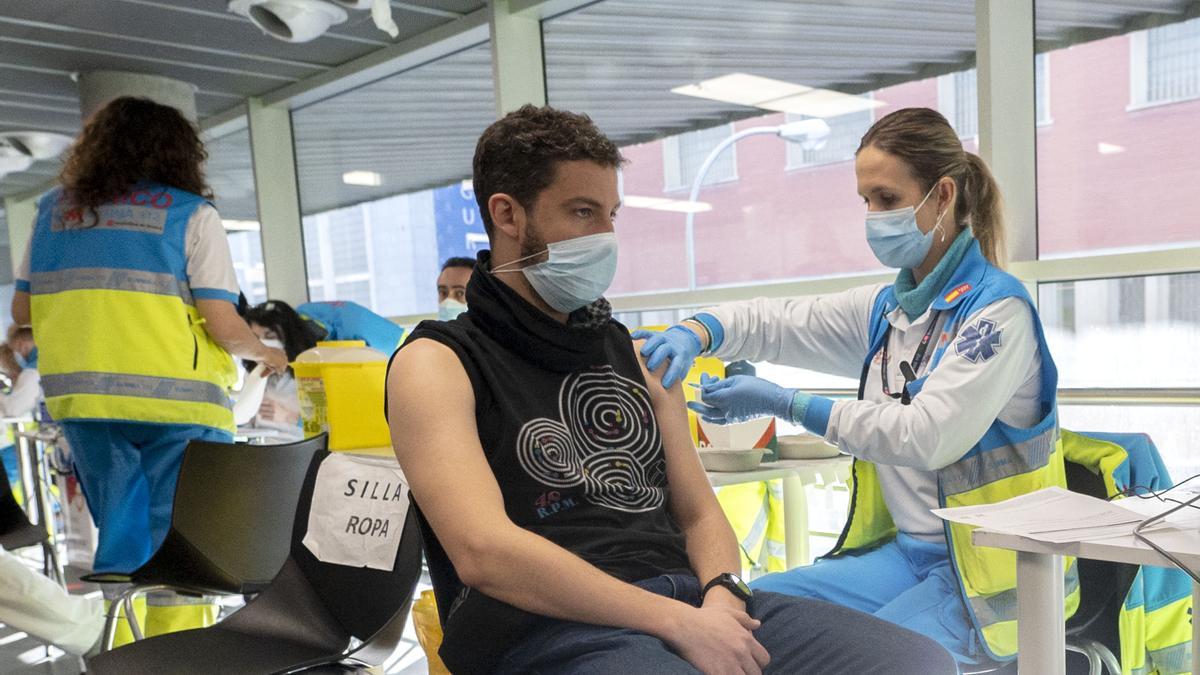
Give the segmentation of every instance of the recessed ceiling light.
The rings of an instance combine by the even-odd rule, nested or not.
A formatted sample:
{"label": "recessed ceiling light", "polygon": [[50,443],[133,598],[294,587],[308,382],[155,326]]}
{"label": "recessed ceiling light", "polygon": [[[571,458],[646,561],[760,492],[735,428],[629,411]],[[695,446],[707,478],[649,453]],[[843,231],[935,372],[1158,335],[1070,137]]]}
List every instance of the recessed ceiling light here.
{"label": "recessed ceiling light", "polygon": [[1124,146],[1103,142],[1098,142],[1098,152],[1103,155],[1107,155],[1123,153],[1126,149]]}
{"label": "recessed ceiling light", "polygon": [[736,73],[673,88],[672,93],[774,111],[801,114],[814,117],[832,117],[882,106],[885,102],[866,97],[847,94],[827,89],[823,89],[742,73]]}
{"label": "recessed ceiling light", "polygon": [[225,230],[229,232],[256,231],[260,231],[260,224],[258,221],[246,220],[240,220],[222,219],[222,223]]}
{"label": "recessed ceiling light", "polygon": [[382,184],[382,177],[378,172],[358,170],[344,173],[342,176],[343,183],[350,185],[377,187]]}
{"label": "recessed ceiling light", "polygon": [[712,211],[712,205],[704,202],[696,202],[658,197],[631,195],[626,195],[622,201],[623,206],[638,209],[645,209],[685,213],[697,213]]}

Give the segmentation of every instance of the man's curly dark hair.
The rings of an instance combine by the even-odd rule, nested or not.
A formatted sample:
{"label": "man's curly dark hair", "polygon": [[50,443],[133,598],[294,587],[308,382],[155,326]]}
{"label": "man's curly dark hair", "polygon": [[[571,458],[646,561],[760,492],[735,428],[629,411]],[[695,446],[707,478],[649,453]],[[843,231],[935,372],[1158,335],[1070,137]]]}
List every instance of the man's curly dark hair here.
{"label": "man's curly dark hair", "polygon": [[473,188],[488,236],[492,236],[493,224],[487,204],[494,194],[507,194],[526,208],[532,208],[538,195],[553,182],[558,162],[588,160],[607,167],[618,167],[625,162],[617,146],[600,131],[588,116],[546,107],[525,105],[494,123],[485,130],[477,144],[473,162]]}
{"label": "man's curly dark hair", "polygon": [[67,200],[80,209],[92,213],[94,225],[97,208],[128,191],[138,182],[155,182],[199,195],[211,200],[212,194],[202,171],[207,154],[196,127],[176,108],[142,98],[125,96],[114,99],[91,116],[69,151],[60,178]]}

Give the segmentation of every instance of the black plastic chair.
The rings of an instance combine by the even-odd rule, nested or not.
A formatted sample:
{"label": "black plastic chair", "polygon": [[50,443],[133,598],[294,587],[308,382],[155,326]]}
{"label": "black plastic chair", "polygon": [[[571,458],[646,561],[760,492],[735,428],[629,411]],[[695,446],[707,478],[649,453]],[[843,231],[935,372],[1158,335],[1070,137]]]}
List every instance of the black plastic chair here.
{"label": "black plastic chair", "polygon": [[168,672],[180,675],[223,674],[256,675],[316,669],[339,672],[362,665],[378,665],[394,652],[401,639],[421,563],[421,541],[418,523],[410,505],[392,571],[346,566],[318,561],[302,542],[307,530],[316,473],[329,453],[321,450],[311,462],[295,515],[290,555],[271,584],[243,608],[213,627],[178,632],[140,641],[100,655],[88,661],[89,671],[95,675]]}
{"label": "black plastic chair", "polygon": [[163,543],[146,563],[128,575],[104,573],[85,576],[84,580],[99,583],[133,583],[110,607],[103,646],[110,649],[122,606],[135,639],[143,639],[133,611],[133,600],[139,594],[159,590],[172,590],[194,595],[255,594],[265,588],[281,568],[289,553],[292,520],[307,470],[315,452],[326,449],[327,438],[324,434],[297,443],[259,446],[193,441],[185,449],[173,504],[172,523]]}
{"label": "black plastic chair", "polygon": [[[1066,622],[1067,649],[1084,655],[1088,659],[1090,675],[1098,675],[1104,664],[1112,675],[1121,673],[1119,661],[1119,616],[1122,605],[1138,570],[1136,565],[1088,559],[1077,559],[1080,587],[1080,603],[1075,615]],[[1065,461],[1068,490],[1103,499],[1110,498],[1103,478],[1080,464]]]}
{"label": "black plastic chair", "polygon": [[2,460],[0,460],[0,546],[9,551],[41,544],[48,540],[49,535],[46,528],[32,523],[26,513],[16,501]]}

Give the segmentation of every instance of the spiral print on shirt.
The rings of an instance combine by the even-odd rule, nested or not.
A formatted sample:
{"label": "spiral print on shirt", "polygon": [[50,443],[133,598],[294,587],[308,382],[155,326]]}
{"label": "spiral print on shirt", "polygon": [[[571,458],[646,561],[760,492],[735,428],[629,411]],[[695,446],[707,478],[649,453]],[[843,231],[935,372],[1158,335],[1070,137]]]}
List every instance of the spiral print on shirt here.
{"label": "spiral print on shirt", "polygon": [[608,366],[570,375],[561,384],[559,399],[560,420],[538,418],[523,425],[517,440],[517,457],[521,466],[532,478],[552,487],[567,488],[582,485],[585,499],[590,503],[627,512],[645,512],[664,504],[666,477],[660,437],[648,393],[642,384],[619,375]]}

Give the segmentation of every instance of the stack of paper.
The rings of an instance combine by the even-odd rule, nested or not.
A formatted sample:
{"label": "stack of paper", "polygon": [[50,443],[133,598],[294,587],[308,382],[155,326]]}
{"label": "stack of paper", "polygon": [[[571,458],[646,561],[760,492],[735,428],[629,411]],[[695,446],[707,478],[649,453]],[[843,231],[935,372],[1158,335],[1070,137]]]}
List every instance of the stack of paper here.
{"label": "stack of paper", "polygon": [[935,509],[932,513],[946,520],[1053,543],[1102,539],[1130,534],[1135,526],[1148,516],[1117,504],[1057,487],[1052,487],[988,505]]}

